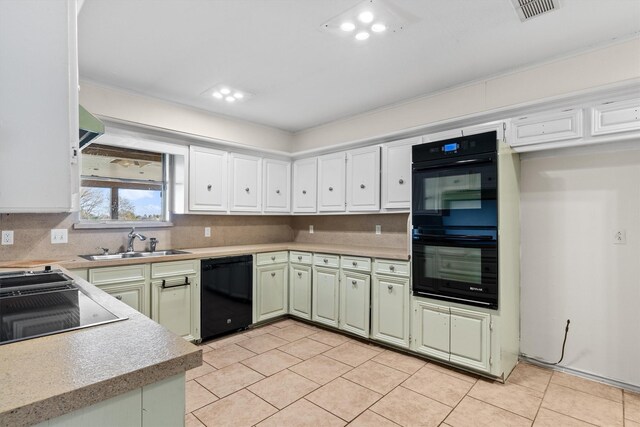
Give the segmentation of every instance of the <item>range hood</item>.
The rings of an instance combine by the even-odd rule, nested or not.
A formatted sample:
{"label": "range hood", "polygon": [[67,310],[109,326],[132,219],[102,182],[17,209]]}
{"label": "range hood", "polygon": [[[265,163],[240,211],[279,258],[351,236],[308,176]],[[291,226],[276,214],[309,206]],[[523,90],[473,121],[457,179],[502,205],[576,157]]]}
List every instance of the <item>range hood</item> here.
{"label": "range hood", "polygon": [[93,140],[101,135],[105,133],[105,126],[101,121],[90,113],[81,105],[79,105],[79,146],[80,150],[89,145]]}

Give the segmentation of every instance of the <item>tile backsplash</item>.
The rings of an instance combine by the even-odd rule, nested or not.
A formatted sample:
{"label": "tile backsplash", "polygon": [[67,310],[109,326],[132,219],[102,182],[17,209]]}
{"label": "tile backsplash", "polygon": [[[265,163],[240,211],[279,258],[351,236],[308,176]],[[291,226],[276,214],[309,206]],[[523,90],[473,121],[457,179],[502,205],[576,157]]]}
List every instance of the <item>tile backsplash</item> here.
{"label": "tile backsplash", "polygon": [[[158,249],[175,249],[286,242],[324,243],[402,248],[407,246],[407,214],[401,214],[292,216],[234,215],[172,215],[173,226],[164,228],[139,228],[138,231],[148,237],[155,237],[159,240]],[[109,248],[112,253],[123,250],[127,243],[128,228],[116,229],[74,229],[75,214],[56,214],[0,214],[0,230],[14,230],[14,245],[0,246],[0,261],[29,260],[59,260],[82,254],[97,253],[100,247]],[[68,229],[68,244],[51,244],[51,229]],[[148,240],[144,242],[136,240],[134,246],[137,251],[148,247]],[[383,234],[375,235],[375,224],[381,225]],[[315,234],[308,234],[308,224],[314,224]],[[211,227],[211,237],[205,237],[204,227]]]}

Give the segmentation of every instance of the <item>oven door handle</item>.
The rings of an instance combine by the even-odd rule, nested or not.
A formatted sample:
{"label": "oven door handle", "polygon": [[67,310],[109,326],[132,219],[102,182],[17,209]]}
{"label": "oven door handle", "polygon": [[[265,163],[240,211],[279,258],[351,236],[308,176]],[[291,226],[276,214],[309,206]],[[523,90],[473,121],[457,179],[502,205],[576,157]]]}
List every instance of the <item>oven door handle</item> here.
{"label": "oven door handle", "polygon": [[465,166],[482,164],[486,163],[490,163],[494,161],[493,156],[488,158],[484,158],[468,159],[455,161],[437,162],[422,162],[414,164],[413,171],[418,172],[425,170],[434,169],[448,169],[454,167],[461,167]]}
{"label": "oven door handle", "polygon": [[417,236],[419,241],[432,240],[442,241],[455,240],[467,240],[486,241],[490,241],[495,240],[493,236],[485,235],[448,235],[446,236],[434,234],[421,234]]}

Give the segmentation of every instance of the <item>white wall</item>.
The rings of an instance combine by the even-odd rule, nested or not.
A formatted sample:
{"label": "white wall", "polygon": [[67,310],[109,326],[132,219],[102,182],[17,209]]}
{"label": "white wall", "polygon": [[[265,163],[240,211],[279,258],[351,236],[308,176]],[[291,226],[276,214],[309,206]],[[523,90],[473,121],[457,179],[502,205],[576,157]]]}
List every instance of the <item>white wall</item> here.
{"label": "white wall", "polygon": [[228,142],[243,144],[253,148],[291,152],[292,133],[245,121],[220,116],[197,109],[116,89],[104,87],[86,82],[81,82],[80,103],[92,113],[106,117],[179,132],[187,133]]}
{"label": "white wall", "polygon": [[640,37],[588,52],[474,83],[369,112],[299,132],[294,135],[293,152],[310,150],[336,144],[377,137],[445,120],[569,94],[614,83],[640,78]]}
{"label": "white wall", "polygon": [[[640,385],[640,140],[637,149],[605,153],[578,154],[574,151],[555,153],[555,157],[523,156],[521,164],[521,281],[521,352],[529,356],[553,362],[559,360],[566,319],[571,319],[571,324],[563,366],[634,385]],[[627,245],[613,245],[613,237],[616,229],[626,229]]]}

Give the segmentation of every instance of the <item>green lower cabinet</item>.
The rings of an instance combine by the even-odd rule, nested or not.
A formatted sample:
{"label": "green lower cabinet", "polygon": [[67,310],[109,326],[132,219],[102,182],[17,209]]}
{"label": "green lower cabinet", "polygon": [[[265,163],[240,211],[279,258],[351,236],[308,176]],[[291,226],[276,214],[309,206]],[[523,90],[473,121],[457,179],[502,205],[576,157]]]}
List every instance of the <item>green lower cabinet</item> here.
{"label": "green lower cabinet", "polygon": [[369,274],[347,271],[343,271],[340,282],[340,311],[339,328],[357,335],[368,338],[370,333],[370,283],[371,279]]}
{"label": "green lower cabinet", "polygon": [[409,348],[410,324],[410,283],[409,278],[385,276],[374,274],[372,286],[372,332],[371,337],[376,340],[404,348]]}
{"label": "green lower cabinet", "polygon": [[313,273],[312,300],[312,320],[325,325],[338,328],[339,308],[339,286],[340,270],[336,268],[331,268],[319,267],[313,266]]}
{"label": "green lower cabinet", "polygon": [[307,265],[291,264],[289,268],[289,313],[300,318],[311,320],[311,283],[312,276],[311,267]]}
{"label": "green lower cabinet", "polygon": [[256,317],[255,321],[257,322],[288,314],[288,263],[282,264],[265,265],[256,267],[256,293],[255,297]]}

